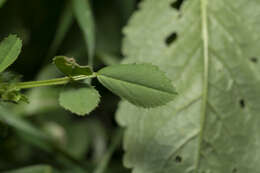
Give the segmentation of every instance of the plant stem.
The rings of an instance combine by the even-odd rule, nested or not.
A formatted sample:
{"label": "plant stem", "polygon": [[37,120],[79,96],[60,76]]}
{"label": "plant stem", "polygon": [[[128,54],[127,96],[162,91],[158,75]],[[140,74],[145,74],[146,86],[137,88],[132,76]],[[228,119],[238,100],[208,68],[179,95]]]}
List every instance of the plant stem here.
{"label": "plant stem", "polygon": [[38,87],[47,86],[61,85],[66,84],[72,81],[77,81],[86,79],[95,78],[96,76],[96,74],[94,72],[93,74],[88,76],[84,75],[75,76],[71,77],[65,77],[53,79],[47,80],[36,81],[24,82],[17,83],[16,87],[18,88],[16,89],[25,89]]}

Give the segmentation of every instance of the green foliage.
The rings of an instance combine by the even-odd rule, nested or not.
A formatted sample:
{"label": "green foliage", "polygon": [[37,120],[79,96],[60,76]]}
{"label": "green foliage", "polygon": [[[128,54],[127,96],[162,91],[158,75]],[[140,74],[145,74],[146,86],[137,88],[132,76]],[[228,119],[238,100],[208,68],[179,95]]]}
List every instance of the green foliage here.
{"label": "green foliage", "polygon": [[13,73],[4,72],[0,74],[0,100],[8,102],[18,103],[20,102],[24,102],[28,103],[28,100],[26,96],[21,93],[20,92],[19,88],[16,87],[16,82],[18,82],[20,77],[20,76]]}
{"label": "green foliage", "polygon": [[0,0],[0,8],[3,6],[6,1],[7,0]]}
{"label": "green foliage", "polygon": [[260,128],[259,106],[260,90],[260,73],[257,59],[260,55],[259,42],[259,31],[260,25],[259,21],[260,3],[256,0],[249,1],[245,0],[238,0],[234,3],[228,0],[192,0],[184,1],[180,11],[172,7],[178,2],[171,0],[145,0],[140,5],[140,9],[131,19],[129,25],[124,31],[126,37],[124,41],[123,51],[127,57],[124,63],[130,63],[143,61],[153,63],[166,71],[169,78],[174,81],[178,94],[174,101],[163,107],[147,110],[140,109],[126,102],[121,103],[117,115],[117,122],[127,128],[124,140],[124,146],[126,153],[124,162],[127,167],[132,168],[134,173],[196,173],[259,172],[260,152],[259,148],[260,138],[259,134]]}
{"label": "green foliage", "polygon": [[[33,172],[50,173],[130,173],[205,173],[259,173],[260,151],[259,101],[260,96],[259,29],[260,3],[256,0],[211,0],[127,0],[105,1],[76,0],[56,1],[48,0],[10,1],[2,8],[6,0],[0,0],[0,37],[15,32],[21,39],[14,35],[4,38],[0,45],[0,172],[9,173]],[[122,152],[121,148],[122,132],[125,152],[124,165],[129,169],[125,169],[121,163]],[[126,131],[114,124],[113,118],[117,106],[116,120]],[[80,115],[89,114],[92,110],[91,117],[75,117],[73,113]],[[128,17],[132,16],[127,27],[121,32],[122,27],[126,24]],[[117,107],[118,100],[115,94],[124,99]],[[24,44],[24,50],[21,55],[22,40]],[[123,38],[123,52],[121,52],[121,42]],[[54,57],[53,64],[46,65]],[[126,57],[120,66],[122,56]],[[103,103],[99,103],[101,94]],[[99,104],[100,108],[93,111]]]}
{"label": "green foliage", "polygon": [[16,36],[14,35],[10,35],[1,42],[0,47],[0,73],[2,72],[8,67],[17,59],[22,47],[22,43],[20,39]]}
{"label": "green foliage", "polygon": [[76,63],[75,59],[71,58],[68,58],[64,56],[58,56],[54,58],[53,61],[57,68],[63,73],[68,76],[73,76],[84,75],[88,76],[94,74],[89,66],[81,66]]}
{"label": "green foliage", "polygon": [[76,87],[72,87],[72,88],[69,87],[64,89],[64,91],[62,91],[60,95],[59,100],[60,105],[66,109],[70,110],[70,111],[79,115],[84,115],[89,113],[98,106],[98,104],[100,100],[100,96],[98,92],[95,88],[84,85],[77,85]]}
{"label": "green foliage", "polygon": [[98,80],[106,87],[114,93],[134,104],[138,106],[145,107],[154,107],[163,105],[174,99],[176,92],[172,85],[170,79],[166,78],[164,73],[155,66],[148,64],[125,64],[123,65],[117,65],[111,66],[101,69],[98,73]]}
{"label": "green foliage", "polygon": [[[134,8],[135,0],[125,0],[132,7],[118,1],[109,2],[104,0],[98,1],[91,1],[93,9],[88,5],[75,7],[72,0],[61,1],[43,0],[23,2],[19,1],[9,1],[2,7],[4,1],[0,0],[0,19],[1,23],[0,32],[1,41],[8,33],[16,33],[23,41],[23,52],[19,55],[19,59],[12,65],[13,61],[6,65],[0,75],[0,156],[0,172],[38,172],[37,168],[29,170],[29,166],[46,164],[53,168],[52,173],[85,173],[96,172],[119,173],[130,173],[127,169],[123,168],[120,157],[122,156],[121,144],[121,135],[116,135],[119,128],[113,121],[113,116],[118,99],[107,90],[105,90],[97,80],[92,80],[92,85],[102,93],[102,105],[89,117],[76,117],[69,111],[64,111],[59,104],[59,95],[63,88],[67,89],[73,84],[81,84],[92,78],[96,78],[96,72],[90,75],[86,69],[80,69],[79,75],[63,74],[54,64],[49,64],[54,56],[61,55],[72,57],[83,65],[90,65],[93,70],[102,69],[105,65],[118,64],[120,60],[121,28]],[[87,16],[83,13],[92,10],[95,17],[92,22],[98,25],[92,32],[89,24],[83,26]],[[23,103],[15,104],[21,95],[27,96],[30,103]],[[90,45],[89,35],[90,30],[93,34],[94,44]],[[83,67],[68,62],[65,70],[72,66]],[[91,58],[98,58],[93,65]],[[91,47],[97,48],[91,55]],[[73,86],[71,90],[76,90],[78,86]],[[89,3],[83,0],[76,3]],[[90,100],[88,95],[84,102]],[[4,61],[0,57],[0,64]],[[90,88],[87,86],[79,89]],[[74,100],[75,104],[80,102]],[[84,18],[79,22],[80,17]],[[97,35],[97,41],[94,40]]]}
{"label": "green foliage", "polygon": [[[16,83],[18,82],[12,83],[9,81],[0,81],[2,85],[0,87],[0,98],[4,101],[9,101],[17,103],[20,101],[28,102],[27,98],[19,91],[22,89],[31,88],[44,86],[61,85],[80,80],[97,77],[100,82],[114,93],[134,104],[138,106],[147,107],[154,107],[163,105],[173,100],[176,93],[169,79],[164,76],[166,75],[155,66],[147,64],[139,64],[117,65],[104,68],[100,70],[97,74],[93,72],[89,66],[81,66],[72,58],[68,58],[64,56],[58,56],[53,59],[54,63],[59,70],[68,77],[28,82]],[[94,89],[94,87],[79,83],[81,85],[76,85],[72,88],[68,87],[60,94],[59,101],[60,105],[66,109],[79,115],[84,115],[89,113],[98,106],[100,98],[98,91]],[[14,62],[20,52],[21,46],[21,41],[16,37],[11,35],[1,43],[0,50],[3,50],[2,62],[0,66],[3,70],[5,69]]]}
{"label": "green foliage", "polygon": [[15,170],[6,172],[3,173],[52,173],[52,168],[50,166],[44,165],[39,165],[35,166],[31,166]]}
{"label": "green foliage", "polygon": [[1,83],[0,92],[0,99],[3,101],[12,102],[17,103],[21,101],[29,103],[28,102],[28,101],[27,97],[19,92],[21,90],[17,89],[16,90],[16,86],[12,84],[11,85],[7,84]]}

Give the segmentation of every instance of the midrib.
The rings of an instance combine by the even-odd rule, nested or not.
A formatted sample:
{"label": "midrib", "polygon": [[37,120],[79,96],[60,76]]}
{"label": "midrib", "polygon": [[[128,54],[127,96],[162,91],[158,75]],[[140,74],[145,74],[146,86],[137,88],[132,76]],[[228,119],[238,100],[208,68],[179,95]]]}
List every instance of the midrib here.
{"label": "midrib", "polygon": [[203,140],[204,130],[206,118],[206,113],[208,94],[208,77],[209,71],[208,73],[209,67],[208,68],[209,60],[209,56],[208,49],[209,51],[208,44],[208,32],[207,13],[207,6],[208,0],[200,0],[201,10],[201,27],[202,31],[203,49],[203,59],[204,63],[203,80],[202,101],[201,105],[200,122],[200,131],[198,143],[198,147],[195,165],[195,172],[198,173],[199,169],[200,162],[201,158],[201,148]]}

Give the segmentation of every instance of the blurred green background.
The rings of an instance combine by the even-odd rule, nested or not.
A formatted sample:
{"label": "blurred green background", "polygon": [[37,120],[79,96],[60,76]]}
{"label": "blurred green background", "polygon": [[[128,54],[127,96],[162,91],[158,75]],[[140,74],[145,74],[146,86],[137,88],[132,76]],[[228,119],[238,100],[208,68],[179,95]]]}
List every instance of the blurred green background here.
{"label": "blurred green background", "polygon": [[[15,105],[8,103],[0,103],[0,172],[6,172],[20,168],[35,165],[41,166],[22,170],[24,172],[36,172],[40,169],[59,173],[68,172],[78,173],[85,172],[92,172],[125,173],[130,171],[122,167],[122,159],[123,153],[121,141],[122,135],[122,131],[115,122],[114,116],[119,98],[113,95],[94,80],[93,84],[99,90],[102,97],[99,107],[89,115],[84,117],[80,117],[62,109],[58,104],[58,93],[63,87],[42,88],[38,88],[25,91],[29,98],[30,104]],[[83,35],[75,17],[68,15],[66,10],[70,9],[70,1],[58,0],[8,0],[0,9],[0,40],[11,34],[17,34],[23,41],[23,49],[17,61],[8,69],[11,71],[21,75],[23,81],[47,79],[59,76],[62,76],[51,63],[54,55],[63,55],[74,57],[82,66],[88,63],[88,55]],[[115,0],[111,1],[103,0],[93,0],[90,1],[94,17],[95,27],[96,49],[94,63],[94,69],[97,70],[104,66],[119,63],[123,57],[121,51],[121,44],[123,36],[122,29],[126,24],[133,11],[137,9],[138,0]],[[64,28],[60,32],[59,28]]]}

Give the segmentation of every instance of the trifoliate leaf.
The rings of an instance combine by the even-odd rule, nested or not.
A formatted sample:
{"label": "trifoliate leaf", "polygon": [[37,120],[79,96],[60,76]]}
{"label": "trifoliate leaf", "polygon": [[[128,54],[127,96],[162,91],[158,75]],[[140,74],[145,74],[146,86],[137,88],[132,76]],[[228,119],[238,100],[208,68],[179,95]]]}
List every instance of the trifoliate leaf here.
{"label": "trifoliate leaf", "polygon": [[54,58],[53,61],[57,68],[63,73],[68,76],[86,75],[91,75],[93,73],[90,67],[88,66],[81,66],[78,64],[76,62],[74,58],[70,58],[63,56],[58,56]]}
{"label": "trifoliate leaf", "polygon": [[38,165],[34,166],[30,166],[22,168],[15,170],[3,172],[4,173],[52,173],[52,168],[50,166],[46,165]]}
{"label": "trifoliate leaf", "polygon": [[124,139],[125,157],[124,164],[128,167],[133,169],[133,173],[238,173],[242,172],[257,173],[260,169],[260,105],[260,51],[259,47],[260,37],[259,29],[260,0],[184,0],[182,6],[178,0],[142,0],[138,11],[133,16],[128,27],[124,29],[125,36],[123,51],[127,58],[123,63],[144,62],[153,63],[165,71],[174,83],[179,95],[170,103],[163,107],[146,110],[138,108],[126,102],[121,103],[117,116],[117,122],[127,128]]}
{"label": "trifoliate leaf", "polygon": [[159,70],[159,68],[150,64],[125,64],[123,65],[117,65],[106,67],[98,71],[98,79],[103,85],[114,93],[134,104],[138,106],[145,107],[154,107],[163,105],[167,103],[175,98],[176,92],[170,81],[163,72]]}
{"label": "trifoliate leaf", "polygon": [[8,67],[17,59],[22,47],[22,42],[17,36],[13,35],[9,35],[8,37],[3,40],[0,44],[0,73],[2,72]]}
{"label": "trifoliate leaf", "polygon": [[60,93],[59,102],[61,106],[70,111],[79,115],[83,115],[88,114],[97,107],[100,100],[100,96],[97,90],[94,88],[90,86],[86,85],[79,85],[81,86],[67,87]]}

